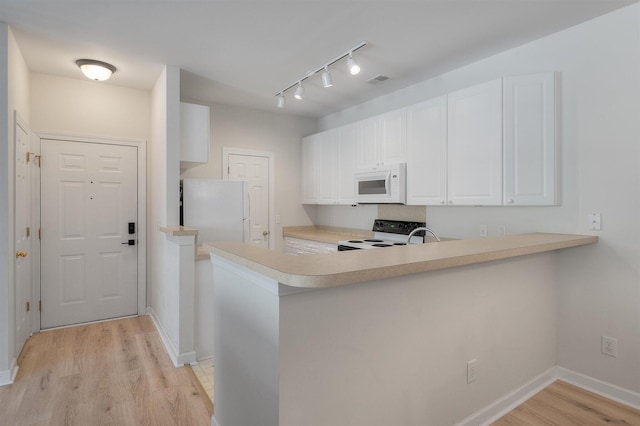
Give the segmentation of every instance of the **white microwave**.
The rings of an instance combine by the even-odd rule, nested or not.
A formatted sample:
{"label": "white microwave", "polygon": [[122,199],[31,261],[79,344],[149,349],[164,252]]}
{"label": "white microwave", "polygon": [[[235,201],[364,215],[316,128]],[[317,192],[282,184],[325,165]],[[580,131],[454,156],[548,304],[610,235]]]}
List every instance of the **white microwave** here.
{"label": "white microwave", "polygon": [[375,169],[357,171],[355,174],[356,192],[356,199],[358,203],[363,204],[367,203],[374,204],[406,204],[406,163],[398,163],[379,167]]}

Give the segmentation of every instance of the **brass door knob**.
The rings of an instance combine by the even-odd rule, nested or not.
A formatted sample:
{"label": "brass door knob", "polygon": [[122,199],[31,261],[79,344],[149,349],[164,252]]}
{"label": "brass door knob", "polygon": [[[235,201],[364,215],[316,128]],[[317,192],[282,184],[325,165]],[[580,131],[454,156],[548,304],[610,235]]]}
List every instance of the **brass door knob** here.
{"label": "brass door knob", "polygon": [[21,257],[25,257],[27,256],[27,252],[25,251],[16,251],[16,258]]}

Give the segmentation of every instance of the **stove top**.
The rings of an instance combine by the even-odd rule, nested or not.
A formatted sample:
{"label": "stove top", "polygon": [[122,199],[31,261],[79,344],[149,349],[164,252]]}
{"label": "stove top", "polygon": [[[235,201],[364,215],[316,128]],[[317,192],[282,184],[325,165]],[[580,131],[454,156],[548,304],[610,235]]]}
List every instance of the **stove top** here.
{"label": "stove top", "polygon": [[[358,239],[339,241],[339,245],[338,250],[341,251],[363,249],[384,248],[399,246],[403,246],[407,244],[407,237],[414,228],[427,226],[425,222],[414,222],[387,220],[375,219],[373,227],[374,237],[366,239]],[[424,240],[424,232],[418,232],[412,238],[412,243],[422,243]]]}

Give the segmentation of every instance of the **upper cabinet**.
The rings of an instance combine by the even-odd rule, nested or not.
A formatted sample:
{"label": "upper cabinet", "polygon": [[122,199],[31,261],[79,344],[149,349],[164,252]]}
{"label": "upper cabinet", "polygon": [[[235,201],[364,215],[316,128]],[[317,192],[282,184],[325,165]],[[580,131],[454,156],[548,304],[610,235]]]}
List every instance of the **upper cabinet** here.
{"label": "upper cabinet", "polygon": [[414,205],[444,205],[447,201],[447,97],[443,96],[408,107],[407,113],[407,204]]}
{"label": "upper cabinet", "polygon": [[388,164],[406,162],[406,107],[398,110],[389,112],[381,115],[360,121],[356,123],[358,133],[356,145],[356,169],[369,169],[374,168]]}
{"label": "upper cabinet", "polygon": [[333,130],[303,139],[303,203],[338,204],[355,204],[354,170],[372,169],[391,163],[407,163],[407,204],[417,205],[486,206],[537,206],[557,204],[556,109],[556,74],[551,72],[497,79]]}
{"label": "upper cabinet", "polygon": [[544,73],[504,78],[504,204],[525,206],[546,205],[553,205],[557,203],[556,194],[556,114],[555,72]]}
{"label": "upper cabinet", "polygon": [[317,204],[318,200],[318,170],[319,166],[318,147],[318,135],[312,135],[302,139],[302,144],[301,148],[302,156],[301,173],[302,171],[302,204]]}
{"label": "upper cabinet", "polygon": [[181,132],[180,147],[180,167],[182,170],[209,162],[210,133],[210,110],[208,106],[181,102],[181,115],[180,128]]}
{"label": "upper cabinet", "polygon": [[497,79],[492,81],[448,94],[448,143],[447,147],[448,167],[448,204],[457,205],[502,205],[502,79]]}

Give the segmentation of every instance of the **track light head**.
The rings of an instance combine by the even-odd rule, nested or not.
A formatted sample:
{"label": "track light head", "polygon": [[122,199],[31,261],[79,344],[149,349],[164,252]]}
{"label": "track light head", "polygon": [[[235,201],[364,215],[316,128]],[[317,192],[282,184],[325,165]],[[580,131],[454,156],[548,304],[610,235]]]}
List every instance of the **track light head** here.
{"label": "track light head", "polygon": [[349,70],[352,75],[357,75],[360,71],[360,67],[353,57],[353,53],[351,52],[350,51],[347,61],[347,65]]}
{"label": "track light head", "polygon": [[326,88],[333,86],[332,82],[331,75],[328,69],[328,66],[325,66],[324,69],[322,76],[323,87]]}
{"label": "track light head", "polygon": [[304,91],[304,86],[303,88],[301,81],[300,83],[299,81],[298,86],[294,94],[294,97],[299,100],[302,100],[302,96]]}
{"label": "track light head", "polygon": [[277,107],[280,108],[284,108],[286,102],[286,98],[285,98],[283,93],[281,92],[278,97],[277,102]]}

